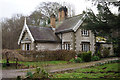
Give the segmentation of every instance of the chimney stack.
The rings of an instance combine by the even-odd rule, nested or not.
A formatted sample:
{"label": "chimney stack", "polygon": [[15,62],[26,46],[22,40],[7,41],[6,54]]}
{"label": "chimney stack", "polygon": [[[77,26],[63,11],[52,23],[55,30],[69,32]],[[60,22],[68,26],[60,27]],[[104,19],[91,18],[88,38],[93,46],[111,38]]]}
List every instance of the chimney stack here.
{"label": "chimney stack", "polygon": [[53,30],[55,30],[56,26],[55,22],[56,18],[55,20],[55,15],[53,13],[50,17],[50,23]]}
{"label": "chimney stack", "polygon": [[67,18],[68,16],[68,11],[65,5],[65,7],[62,6],[59,10],[59,14],[58,19],[59,17],[59,22]]}

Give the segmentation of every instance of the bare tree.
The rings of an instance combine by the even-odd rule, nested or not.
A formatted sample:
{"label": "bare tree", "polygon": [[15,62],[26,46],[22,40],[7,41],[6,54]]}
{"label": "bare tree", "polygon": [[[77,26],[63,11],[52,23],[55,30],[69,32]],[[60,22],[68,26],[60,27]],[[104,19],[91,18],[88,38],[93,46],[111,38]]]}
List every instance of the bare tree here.
{"label": "bare tree", "polygon": [[56,2],[45,2],[41,3],[38,7],[37,10],[41,11],[42,14],[48,18],[50,18],[51,14],[53,14],[54,13],[57,18],[58,16],[58,10],[62,5]]}
{"label": "bare tree", "polygon": [[35,11],[33,12],[32,12],[30,16],[27,18],[28,22],[28,24],[33,25],[40,25],[40,22],[43,17],[43,13],[42,15],[41,11]]}
{"label": "bare tree", "polygon": [[66,6],[68,9],[68,17],[71,17],[75,15],[75,10],[73,5],[69,3],[65,3],[65,2],[62,4],[55,2],[41,2],[43,3],[39,4],[35,11],[31,12],[33,13],[28,17],[28,24],[34,25],[38,25],[37,26],[41,24],[41,21],[43,23],[42,27],[44,25],[45,27],[46,21],[49,25],[50,21],[50,18],[51,14],[55,13],[53,14],[56,16],[56,20],[58,20],[58,9],[63,6]]}
{"label": "bare tree", "polygon": [[1,22],[2,30],[2,45],[3,49],[15,49],[19,48],[19,47],[17,43],[19,36],[21,32],[23,25],[24,20],[23,22],[24,18],[24,16],[20,15],[16,15],[10,19],[5,19],[5,20]]}

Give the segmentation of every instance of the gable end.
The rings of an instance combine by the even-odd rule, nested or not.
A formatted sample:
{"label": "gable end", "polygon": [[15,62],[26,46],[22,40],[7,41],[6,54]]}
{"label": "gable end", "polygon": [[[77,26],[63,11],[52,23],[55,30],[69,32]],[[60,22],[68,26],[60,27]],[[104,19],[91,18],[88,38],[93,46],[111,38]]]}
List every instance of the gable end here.
{"label": "gable end", "polygon": [[27,25],[24,25],[24,26],[21,33],[18,41],[18,45],[20,45],[21,40],[25,31],[26,29],[30,37],[32,42],[34,42],[35,41]]}

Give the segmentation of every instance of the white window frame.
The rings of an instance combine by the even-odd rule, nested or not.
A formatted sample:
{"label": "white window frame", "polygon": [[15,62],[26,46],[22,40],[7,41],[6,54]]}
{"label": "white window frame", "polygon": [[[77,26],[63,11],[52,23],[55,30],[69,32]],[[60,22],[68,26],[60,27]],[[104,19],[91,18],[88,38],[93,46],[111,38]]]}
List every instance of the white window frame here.
{"label": "white window frame", "polygon": [[[32,49],[30,49],[31,47],[30,48],[31,45],[30,44],[26,44],[26,49],[27,51]],[[29,45],[29,49],[28,47]]]}
{"label": "white window frame", "polygon": [[22,50],[25,50],[25,44],[22,44]]}
{"label": "white window frame", "polygon": [[82,30],[81,34],[82,32],[82,36],[87,37],[89,36],[89,30],[82,29]]}
{"label": "white window frame", "polygon": [[71,47],[70,43],[64,43],[64,49],[66,50],[70,50],[70,46]]}
{"label": "white window frame", "polygon": [[90,51],[90,43],[84,43],[86,42],[82,43],[82,51],[85,52]]}

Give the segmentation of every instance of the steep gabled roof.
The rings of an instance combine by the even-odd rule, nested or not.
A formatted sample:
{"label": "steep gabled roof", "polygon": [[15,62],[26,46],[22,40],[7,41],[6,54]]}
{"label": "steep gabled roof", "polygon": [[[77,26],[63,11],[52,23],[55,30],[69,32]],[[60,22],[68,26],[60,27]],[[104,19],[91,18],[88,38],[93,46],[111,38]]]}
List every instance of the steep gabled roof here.
{"label": "steep gabled roof", "polygon": [[63,20],[65,21],[60,22],[62,23],[58,25],[56,29],[56,33],[64,32],[73,31],[75,32],[80,26],[84,20],[85,18],[85,13],[84,15],[82,14],[76,16]]}
{"label": "steep gabled roof", "polygon": [[36,42],[60,42],[60,40],[58,36],[56,35],[52,29],[53,28],[45,27],[32,26],[28,26],[29,29],[32,35]]}
{"label": "steep gabled roof", "polygon": [[34,42],[35,41],[28,27],[26,23],[26,19],[25,17],[24,25],[21,33],[18,40],[18,45],[19,45],[22,39],[23,35],[25,31],[25,29],[28,33],[30,37],[32,42]]}

